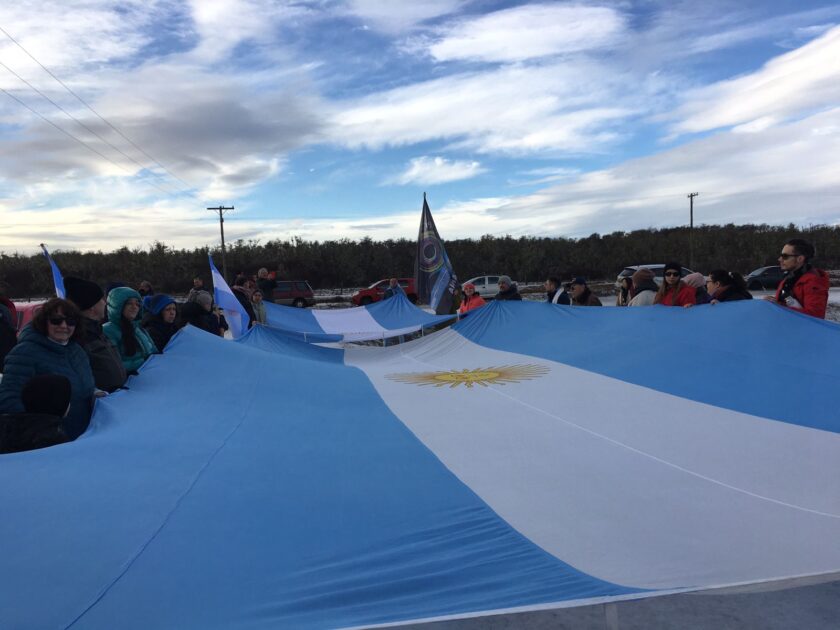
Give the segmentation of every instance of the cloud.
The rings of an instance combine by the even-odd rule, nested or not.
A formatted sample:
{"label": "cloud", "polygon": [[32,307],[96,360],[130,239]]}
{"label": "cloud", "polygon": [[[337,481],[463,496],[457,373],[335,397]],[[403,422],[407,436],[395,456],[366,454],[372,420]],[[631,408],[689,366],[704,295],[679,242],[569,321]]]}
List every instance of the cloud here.
{"label": "cloud", "polygon": [[450,14],[458,10],[466,4],[465,0],[424,0],[420,2],[395,2],[391,0],[348,0],[345,11],[379,31],[393,34],[406,31],[425,21]]}
{"label": "cloud", "polygon": [[625,19],[618,11],[606,7],[575,5],[532,4],[502,10],[476,18],[463,20],[442,29],[442,36],[429,45],[429,53],[438,61],[462,60],[488,62],[513,62],[567,53],[598,49],[613,44],[625,31]]}
{"label": "cloud", "polygon": [[670,127],[673,133],[694,133],[734,125],[738,125],[770,117],[782,120],[840,103],[840,64],[836,63],[840,55],[840,27],[836,27],[817,39],[800,48],[773,59],[757,72],[738,78],[720,82],[691,91],[673,116],[679,120]]}
{"label": "cloud", "polygon": [[431,185],[472,178],[487,171],[476,161],[453,161],[440,157],[422,156],[411,160],[405,170],[400,174],[387,180],[386,183],[401,185],[416,184],[427,184]]}
{"label": "cloud", "polygon": [[580,60],[575,62],[532,67],[504,67],[489,72],[461,73],[371,95],[351,102],[337,103],[327,133],[334,141],[347,147],[377,150],[387,146],[401,146],[433,140],[452,140],[459,148],[485,153],[525,154],[535,152],[598,152],[618,137],[617,125],[621,120],[645,110],[647,86],[643,81],[618,73],[599,63]]}

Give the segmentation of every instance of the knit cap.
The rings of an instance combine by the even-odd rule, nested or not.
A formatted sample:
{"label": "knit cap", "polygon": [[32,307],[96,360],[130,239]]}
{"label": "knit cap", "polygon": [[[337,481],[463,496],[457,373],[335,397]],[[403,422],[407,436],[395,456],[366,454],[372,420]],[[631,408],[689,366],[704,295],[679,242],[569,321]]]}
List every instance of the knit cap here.
{"label": "knit cap", "polygon": [[176,302],[172,297],[164,294],[155,294],[157,295],[148,296],[143,299],[143,308],[147,311],[158,316],[165,307]]}
{"label": "knit cap", "polygon": [[503,284],[507,284],[508,286],[512,286],[512,281],[510,277],[506,275],[504,275],[499,277],[498,282],[499,285]]}
{"label": "knit cap", "polygon": [[80,310],[84,311],[90,308],[100,301],[104,296],[104,292],[96,283],[79,278],[69,276],[64,278],[64,285],[67,299],[74,303]]}
{"label": "knit cap", "polygon": [[686,284],[696,289],[705,286],[706,281],[704,275],[698,272],[695,272],[684,277],[683,280]]}

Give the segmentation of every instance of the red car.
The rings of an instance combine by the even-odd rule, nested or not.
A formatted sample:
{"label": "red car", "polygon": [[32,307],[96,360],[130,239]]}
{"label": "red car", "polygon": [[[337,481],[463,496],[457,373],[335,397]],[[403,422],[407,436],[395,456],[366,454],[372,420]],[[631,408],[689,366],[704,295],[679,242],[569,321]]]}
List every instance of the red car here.
{"label": "red car", "polygon": [[[384,279],[374,283],[367,288],[360,290],[350,298],[354,304],[358,306],[364,306],[379,301],[383,298],[385,292],[389,285],[390,279]],[[414,278],[398,278],[398,283],[405,293],[407,298],[413,303],[417,303],[417,295]]]}
{"label": "red car", "polygon": [[35,314],[41,307],[44,303],[44,301],[37,302],[17,302],[13,304],[16,310],[17,324],[18,333],[31,321]]}

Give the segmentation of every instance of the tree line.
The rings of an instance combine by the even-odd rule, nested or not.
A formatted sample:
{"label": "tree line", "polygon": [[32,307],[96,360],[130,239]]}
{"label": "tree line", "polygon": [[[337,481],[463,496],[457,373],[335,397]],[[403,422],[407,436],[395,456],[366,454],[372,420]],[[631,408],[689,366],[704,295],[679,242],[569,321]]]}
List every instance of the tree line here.
{"label": "tree line", "polygon": [[[479,238],[445,241],[446,250],[460,281],[484,274],[506,274],[519,281],[538,281],[554,275],[562,279],[580,275],[592,279],[613,279],[625,266],[644,263],[662,263],[673,260],[689,267],[690,235],[686,227],[594,234],[584,238],[487,236]],[[228,275],[254,274],[261,266],[277,272],[278,279],[308,280],[314,289],[361,287],[390,276],[412,277],[417,243],[410,239],[308,241],[293,237],[288,240],[238,240],[226,249]],[[118,281],[136,287],[141,280],[149,280],[156,291],[176,294],[187,293],[196,274],[209,281],[208,253],[212,254],[217,267],[221,270],[221,256],[219,248],[176,249],[157,241],[146,249],[122,247],[110,252],[52,251],[52,255],[64,275],[83,277],[104,285]],[[799,236],[813,243],[817,250],[816,265],[829,269],[840,269],[840,227],[822,225],[810,227],[730,224],[695,227],[692,234],[694,269],[705,273],[718,268],[746,273],[760,266],[777,264],[777,256],[785,240]],[[52,295],[52,280],[47,262],[41,254],[26,255],[0,253],[0,290],[10,297],[25,298]]]}

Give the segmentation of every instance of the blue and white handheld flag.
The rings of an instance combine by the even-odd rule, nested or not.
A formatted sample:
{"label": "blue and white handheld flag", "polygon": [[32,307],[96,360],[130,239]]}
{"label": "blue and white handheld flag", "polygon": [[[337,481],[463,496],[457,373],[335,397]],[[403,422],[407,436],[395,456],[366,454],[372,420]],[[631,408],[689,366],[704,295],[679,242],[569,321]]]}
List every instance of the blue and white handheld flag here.
{"label": "blue and white handheld flag", "polygon": [[43,242],[40,246],[46,258],[50,265],[57,298],[58,297],[64,299],[66,295],[63,278],[58,267],[50,255]]}
{"label": "blue and white handheld flag", "polygon": [[224,312],[225,317],[229,325],[232,336],[236,338],[247,332],[250,322],[250,318],[245,310],[213,263],[212,256],[208,256],[214,288],[214,299],[216,303]]}

